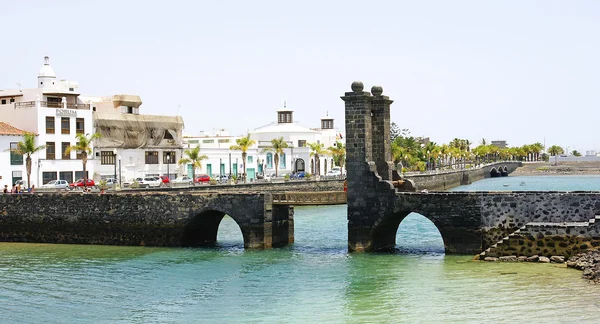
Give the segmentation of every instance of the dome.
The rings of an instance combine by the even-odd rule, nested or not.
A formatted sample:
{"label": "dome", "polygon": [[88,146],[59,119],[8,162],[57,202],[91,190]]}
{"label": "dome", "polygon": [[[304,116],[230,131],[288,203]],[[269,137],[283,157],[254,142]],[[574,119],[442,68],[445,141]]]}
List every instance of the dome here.
{"label": "dome", "polygon": [[44,64],[40,70],[38,76],[38,78],[44,77],[51,78],[55,78],[56,76],[53,70],[49,64],[49,57],[47,56],[43,59],[45,60]]}

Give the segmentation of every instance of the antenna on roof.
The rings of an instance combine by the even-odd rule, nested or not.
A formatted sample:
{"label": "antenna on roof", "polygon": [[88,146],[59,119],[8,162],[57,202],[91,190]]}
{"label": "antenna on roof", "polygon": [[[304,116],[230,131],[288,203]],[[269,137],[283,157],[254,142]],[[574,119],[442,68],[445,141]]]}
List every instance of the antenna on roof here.
{"label": "antenna on roof", "polygon": [[328,116],[328,109],[326,112],[326,116]]}
{"label": "antenna on roof", "polygon": [[284,99],[284,109],[286,109],[286,101]]}

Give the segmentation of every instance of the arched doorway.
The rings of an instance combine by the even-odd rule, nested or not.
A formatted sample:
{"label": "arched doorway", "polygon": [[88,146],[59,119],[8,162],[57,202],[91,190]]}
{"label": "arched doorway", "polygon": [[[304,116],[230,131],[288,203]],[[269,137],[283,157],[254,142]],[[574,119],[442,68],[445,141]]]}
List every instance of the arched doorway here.
{"label": "arched doorway", "polygon": [[237,245],[244,246],[245,237],[235,220],[224,213],[216,210],[206,210],[193,217],[184,228],[181,239],[181,245],[185,247],[202,247],[220,245],[222,241],[226,246]]}
{"label": "arched doorway", "polygon": [[445,250],[444,242],[440,232],[434,223],[423,215],[414,212],[407,215],[399,224],[396,234],[396,246],[395,250],[400,253],[421,254],[427,253],[438,254],[443,254]]}
{"label": "arched doorway", "polygon": [[492,168],[490,171],[490,177],[499,177],[501,176],[501,172],[496,169],[497,168]]}
{"label": "arched doorway", "polygon": [[305,170],[305,161],[301,158],[297,158],[294,163],[296,163],[295,164],[294,168],[295,172],[304,172]]}

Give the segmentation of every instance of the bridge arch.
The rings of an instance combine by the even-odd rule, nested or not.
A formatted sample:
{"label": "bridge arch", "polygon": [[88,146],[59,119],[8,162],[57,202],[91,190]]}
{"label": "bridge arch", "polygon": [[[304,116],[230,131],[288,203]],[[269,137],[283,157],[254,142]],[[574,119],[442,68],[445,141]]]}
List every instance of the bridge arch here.
{"label": "bridge arch", "polygon": [[448,221],[450,215],[443,215],[445,211],[437,210],[421,210],[421,208],[416,208],[412,210],[402,210],[382,216],[373,225],[368,235],[371,241],[371,250],[391,250],[396,248],[396,237],[399,226],[409,214],[416,213],[428,219],[435,227],[439,233],[443,242],[444,249],[444,253],[449,254],[463,253],[466,251],[476,253],[481,249],[481,235],[475,227],[471,228],[470,226],[460,227]]}
{"label": "bridge arch", "polygon": [[508,176],[508,169],[506,165],[501,167],[500,168],[501,176]]}
{"label": "bridge arch", "polygon": [[499,171],[496,167],[492,167],[489,172],[490,177],[500,177],[501,175],[501,171]]}
{"label": "bridge arch", "polygon": [[418,213],[412,213],[408,214],[400,223],[396,235],[396,251],[407,253],[445,253],[445,246],[441,233],[435,224],[428,218]]}
{"label": "bridge arch", "polygon": [[230,216],[239,227],[243,236],[244,246],[248,247],[249,244],[248,239],[249,236],[245,227],[235,216],[219,208],[212,208],[208,207],[197,211],[193,212],[189,220],[184,226],[181,237],[181,245],[185,247],[192,247],[213,246],[217,241],[217,236],[220,224],[226,214]]}

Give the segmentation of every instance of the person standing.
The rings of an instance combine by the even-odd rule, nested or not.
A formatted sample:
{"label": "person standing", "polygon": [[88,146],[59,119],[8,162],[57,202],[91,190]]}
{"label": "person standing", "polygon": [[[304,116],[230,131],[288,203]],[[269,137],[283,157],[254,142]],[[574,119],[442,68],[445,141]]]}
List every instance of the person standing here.
{"label": "person standing", "polygon": [[4,194],[7,194],[8,192],[8,187],[9,186],[5,185],[3,191]]}

